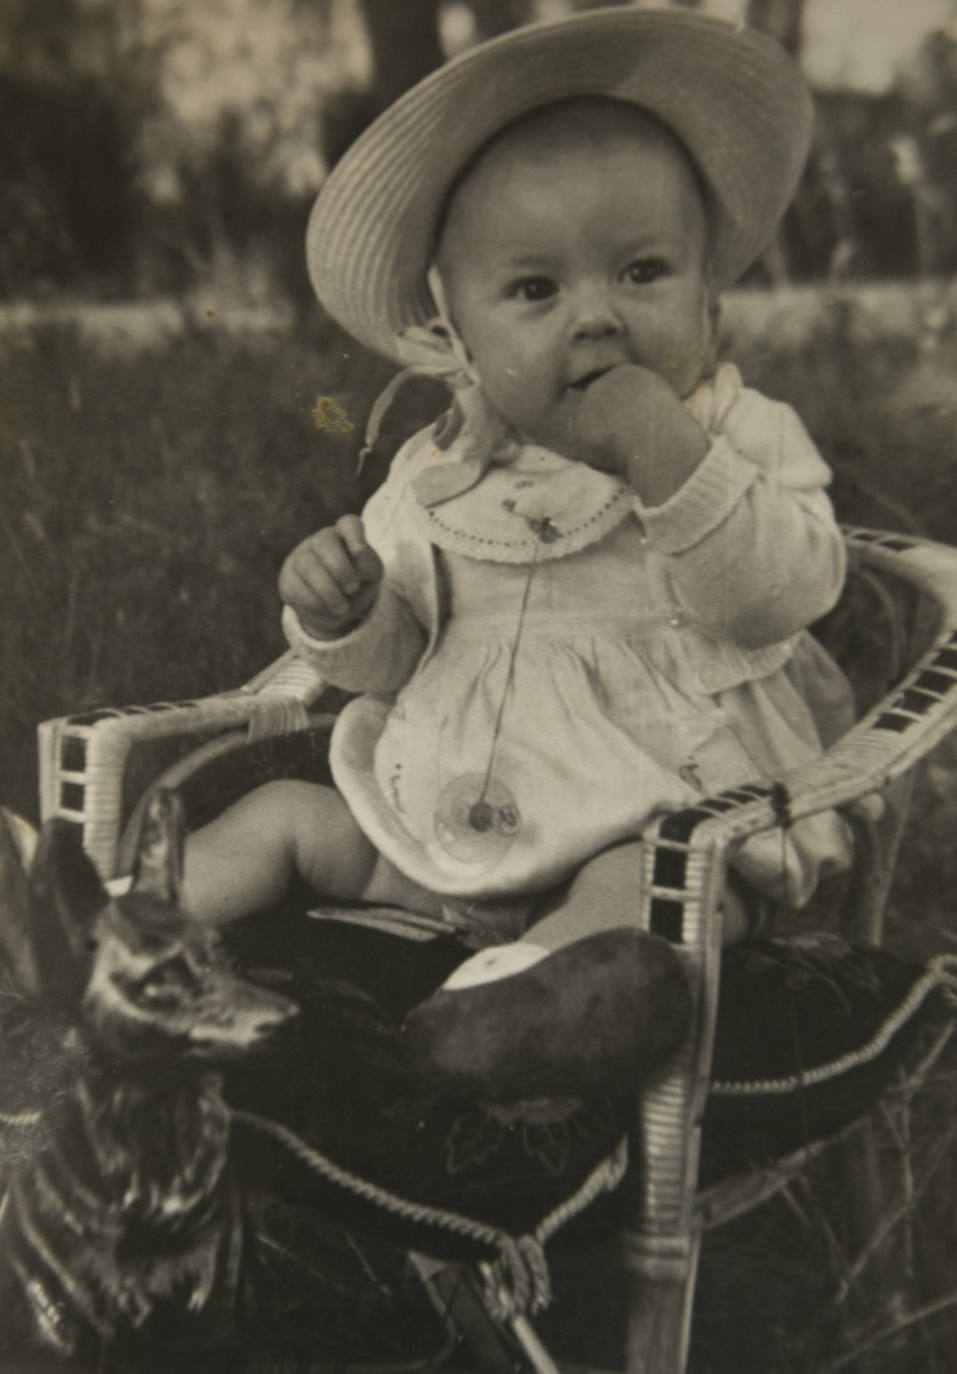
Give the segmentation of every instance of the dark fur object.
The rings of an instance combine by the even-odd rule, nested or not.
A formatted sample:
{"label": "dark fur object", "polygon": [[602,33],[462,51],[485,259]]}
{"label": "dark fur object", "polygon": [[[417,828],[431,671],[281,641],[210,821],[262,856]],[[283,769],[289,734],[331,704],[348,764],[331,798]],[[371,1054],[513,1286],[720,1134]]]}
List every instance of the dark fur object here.
{"label": "dark fur object", "polygon": [[229,1162],[229,1114],[212,1064],[245,1055],[267,1041],[295,1014],[293,1003],[231,974],[209,933],[185,920],[178,906],[182,837],[181,808],[172,794],[159,793],[145,818],[131,892],[111,900],[67,824],[53,821],[45,828],[28,877],[5,817],[0,822],[0,1163],[6,1190],[0,1221],[0,1347],[5,1369],[39,1351],[70,1361],[70,1368],[173,1369],[177,1352],[224,1352],[236,1327],[243,1273],[243,1221],[238,1189]]}

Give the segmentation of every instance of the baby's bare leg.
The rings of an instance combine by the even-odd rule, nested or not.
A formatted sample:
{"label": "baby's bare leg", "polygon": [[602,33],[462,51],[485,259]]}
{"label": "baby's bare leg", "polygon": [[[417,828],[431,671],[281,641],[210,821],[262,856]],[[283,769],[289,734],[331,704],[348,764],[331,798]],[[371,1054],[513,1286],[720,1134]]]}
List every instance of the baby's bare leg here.
{"label": "baby's bare leg", "polygon": [[271,782],[249,793],[217,818],[188,838],[185,855],[184,906],[197,919],[219,924],[281,903],[297,876],[310,885],[319,896],[332,896],[346,900],[361,896],[376,864],[376,852],[355,821],[341,796],[332,788],[294,780]]}

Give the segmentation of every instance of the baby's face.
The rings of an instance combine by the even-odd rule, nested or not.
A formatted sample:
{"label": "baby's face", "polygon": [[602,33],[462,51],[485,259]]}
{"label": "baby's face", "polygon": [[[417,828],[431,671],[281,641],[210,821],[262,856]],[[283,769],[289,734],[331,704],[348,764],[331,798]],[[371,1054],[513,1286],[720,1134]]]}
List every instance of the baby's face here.
{"label": "baby's face", "polygon": [[574,413],[591,381],[622,363],[638,364],[661,374],[682,398],[700,382],[710,353],[711,316],[706,267],[708,228],[702,195],[686,154],[676,140],[640,111],[609,101],[575,101],[537,113],[501,136],[480,158],[452,196],[436,257],[452,315],[492,405],[526,440],[571,453]]}

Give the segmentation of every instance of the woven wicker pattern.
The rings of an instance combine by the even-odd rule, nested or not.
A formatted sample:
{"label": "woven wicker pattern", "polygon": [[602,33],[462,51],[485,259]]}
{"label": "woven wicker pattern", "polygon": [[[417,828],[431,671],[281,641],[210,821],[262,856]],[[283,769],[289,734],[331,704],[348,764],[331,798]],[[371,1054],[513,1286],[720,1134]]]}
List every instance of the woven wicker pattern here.
{"label": "woven wicker pattern", "polygon": [[309,709],[320,697],[326,685],[314,670],[290,651],[238,690],[195,701],[106,709],[45,722],[39,726],[40,800],[42,820],[56,815],[83,827],[83,845],[105,879],[115,875],[119,843],[124,826],[124,780],[131,752],[139,742],[167,737],[224,735],[235,730],[249,743],[274,735],[282,735],[309,728]]}

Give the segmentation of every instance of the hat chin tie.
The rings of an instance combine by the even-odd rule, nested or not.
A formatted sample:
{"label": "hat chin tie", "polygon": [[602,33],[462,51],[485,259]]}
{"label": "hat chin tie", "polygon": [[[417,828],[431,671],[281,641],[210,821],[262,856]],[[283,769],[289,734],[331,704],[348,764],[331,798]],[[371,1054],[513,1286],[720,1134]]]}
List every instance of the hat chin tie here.
{"label": "hat chin tie", "polygon": [[426,376],[447,384],[452,392],[452,408],[436,423],[435,446],[442,452],[459,440],[460,456],[419,473],[412,485],[419,502],[428,507],[438,505],[474,487],[496,459],[509,460],[519,447],[509,428],[488,402],[464,343],[450,318],[445,291],[437,267],[433,265],[426,276],[438,314],[426,324],[406,327],[396,335],[396,351],[406,366],[390,380],[373,405],[359,459],[359,471],[376,443],[383,422],[401,387],[412,377]]}

